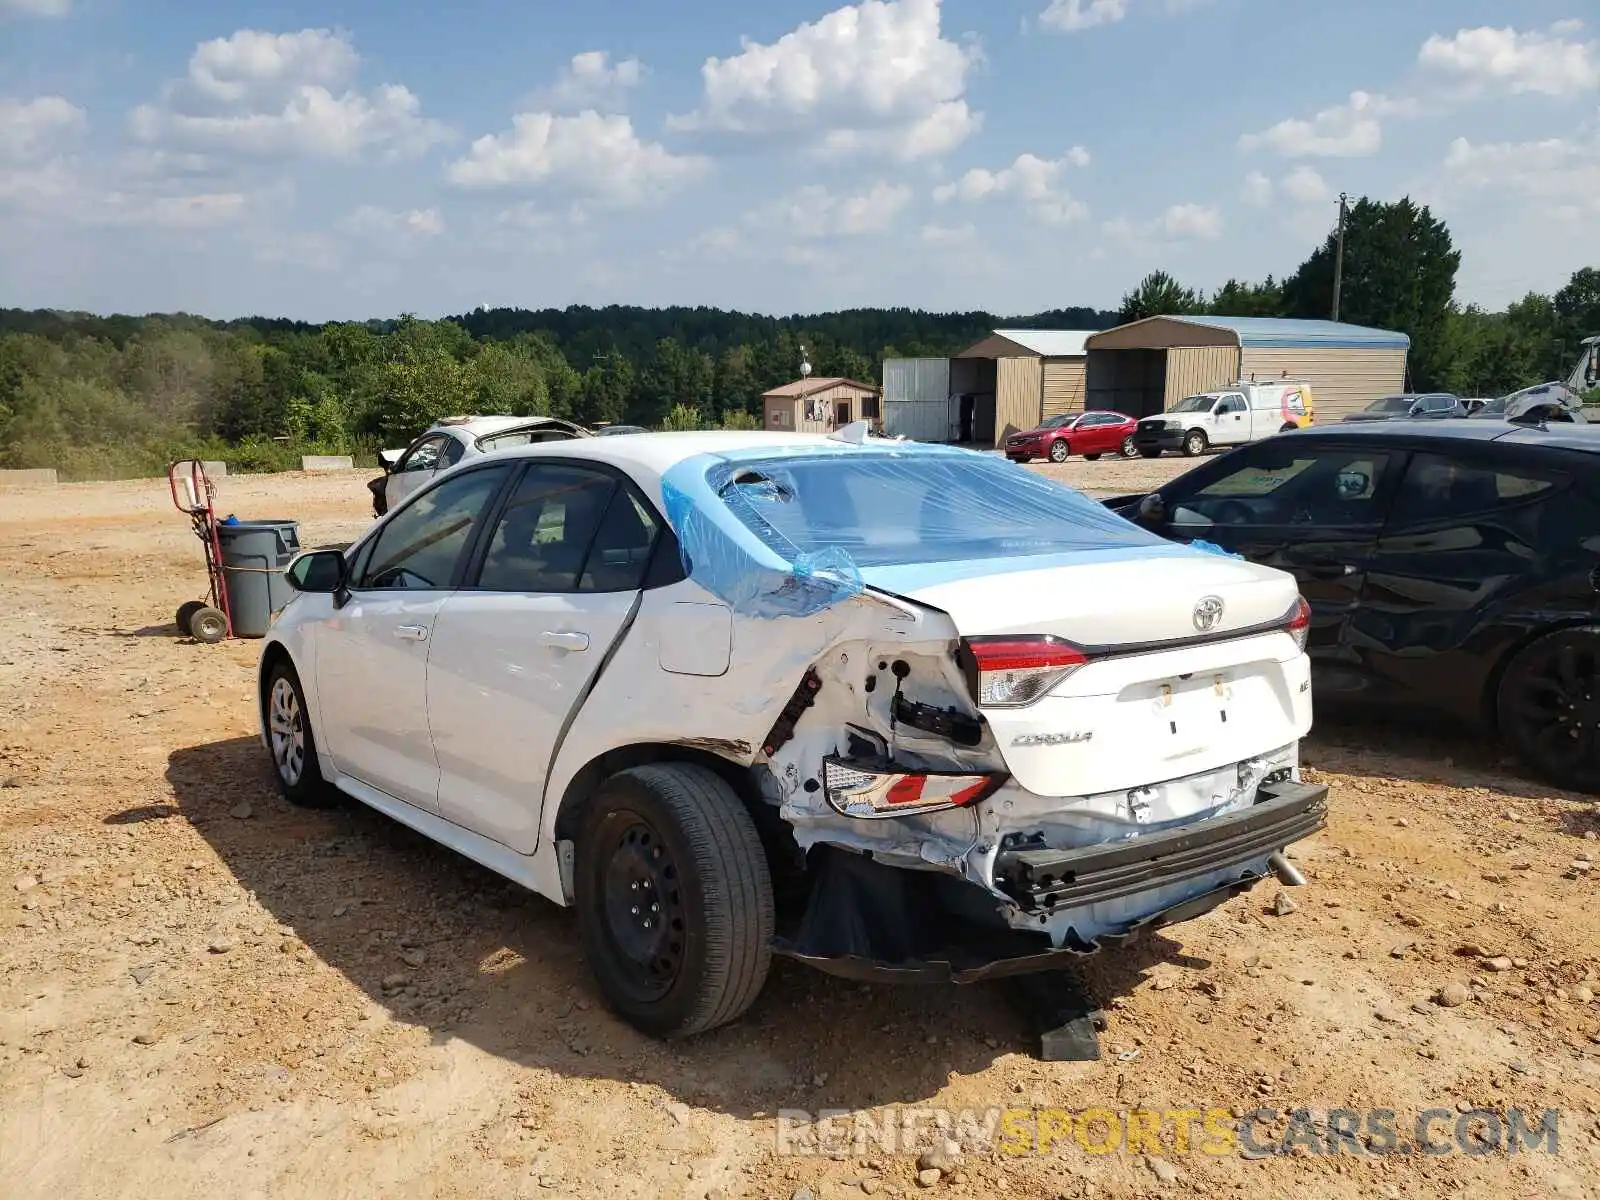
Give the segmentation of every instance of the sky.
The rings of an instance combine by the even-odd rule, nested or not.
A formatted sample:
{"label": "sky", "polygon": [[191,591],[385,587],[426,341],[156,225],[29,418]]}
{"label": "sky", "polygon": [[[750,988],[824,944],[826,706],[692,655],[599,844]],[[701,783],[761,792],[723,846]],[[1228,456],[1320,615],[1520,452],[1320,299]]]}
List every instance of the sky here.
{"label": "sky", "polygon": [[0,0],[0,305],[109,312],[186,311],[222,318],[256,314],[320,320],[575,304],[708,305],[777,314],[875,306],[1024,313],[1074,305],[1113,307],[1146,271],[1162,267],[1196,288],[1292,272],[1335,223],[1338,193],[1423,201],[1448,222],[1463,257],[1457,298],[1495,309],[1531,291],[1551,292],[1600,256],[1600,15],[1586,0],[910,0],[649,3],[645,0],[259,3],[218,0]]}

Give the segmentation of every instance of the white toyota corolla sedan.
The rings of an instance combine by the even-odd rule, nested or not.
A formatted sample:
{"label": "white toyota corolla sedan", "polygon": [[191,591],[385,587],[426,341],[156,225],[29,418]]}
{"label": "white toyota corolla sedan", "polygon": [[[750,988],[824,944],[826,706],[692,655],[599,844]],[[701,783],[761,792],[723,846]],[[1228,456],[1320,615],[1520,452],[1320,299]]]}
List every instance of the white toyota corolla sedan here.
{"label": "white toyota corolla sedan", "polygon": [[774,951],[849,977],[976,979],[1045,969],[1218,905],[1268,876],[1303,883],[1282,850],[1324,824],[1327,788],[1299,782],[1297,745],[1312,723],[1306,607],[1290,575],[1152,536],[1092,501],[995,455],[867,438],[859,425],[828,437],[760,433],[648,434],[527,445],[469,460],[412,495],[347,550],[304,553],[288,570],[297,592],[266,639],[259,669],[262,735],[288,799],[312,804],[342,792],[556,902],[575,907],[586,953],[609,1005],[639,1028],[657,1035],[691,1034],[736,1019],[760,992]]}

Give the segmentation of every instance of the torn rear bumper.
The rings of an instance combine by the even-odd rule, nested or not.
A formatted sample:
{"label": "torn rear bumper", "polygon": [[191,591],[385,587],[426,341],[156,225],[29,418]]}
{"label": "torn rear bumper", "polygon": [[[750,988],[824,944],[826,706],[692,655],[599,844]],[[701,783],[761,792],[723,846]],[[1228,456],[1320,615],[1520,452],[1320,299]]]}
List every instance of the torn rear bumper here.
{"label": "torn rear bumper", "polygon": [[1259,786],[1256,803],[1241,810],[1168,831],[1104,845],[1069,850],[1023,849],[1002,851],[996,860],[996,885],[1025,911],[1051,911],[1120,898],[1159,885],[1179,884],[1235,863],[1244,863],[1266,856],[1318,831],[1326,824],[1327,787],[1285,781]]}
{"label": "torn rear bumper", "polygon": [[1058,969],[1105,949],[1116,949],[1163,927],[1190,920],[1251,889],[1271,872],[1261,865],[1274,853],[1325,825],[1327,787],[1287,782],[1261,786],[1257,803],[1240,811],[1149,836],[1074,850],[1020,850],[1003,853],[997,863],[997,884],[1014,889],[1013,902],[1042,916],[1194,881],[1203,890],[1086,941],[1073,935],[1058,947],[1043,932],[1008,925],[993,896],[967,883],[938,873],[888,867],[864,855],[818,846],[811,900],[795,933],[774,940],[774,950],[825,972],[853,980],[887,982],[948,981],[967,983]]}

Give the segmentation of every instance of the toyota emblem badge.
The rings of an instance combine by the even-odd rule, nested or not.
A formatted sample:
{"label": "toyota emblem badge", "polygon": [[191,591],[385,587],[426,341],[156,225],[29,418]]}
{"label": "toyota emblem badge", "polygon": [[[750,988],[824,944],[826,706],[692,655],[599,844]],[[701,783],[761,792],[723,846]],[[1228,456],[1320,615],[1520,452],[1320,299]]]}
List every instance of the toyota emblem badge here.
{"label": "toyota emblem badge", "polygon": [[1197,602],[1193,611],[1193,622],[1196,629],[1203,633],[1210,632],[1220,623],[1224,610],[1224,603],[1219,596],[1206,596]]}

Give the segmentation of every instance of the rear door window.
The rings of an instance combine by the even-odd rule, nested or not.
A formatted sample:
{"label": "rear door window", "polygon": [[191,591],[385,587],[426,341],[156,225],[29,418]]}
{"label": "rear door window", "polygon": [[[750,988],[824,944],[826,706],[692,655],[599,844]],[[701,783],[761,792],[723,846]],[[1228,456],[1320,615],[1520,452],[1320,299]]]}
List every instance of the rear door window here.
{"label": "rear door window", "polygon": [[1413,456],[1398,491],[1389,516],[1389,527],[1396,529],[1443,522],[1510,509],[1541,498],[1561,484],[1561,475],[1528,467],[1459,460],[1438,454],[1420,453]]}

